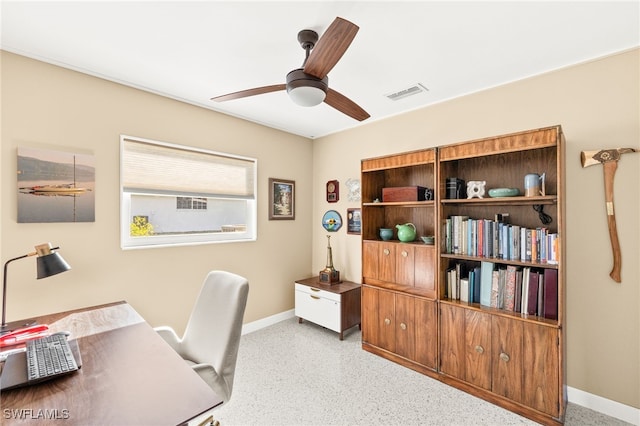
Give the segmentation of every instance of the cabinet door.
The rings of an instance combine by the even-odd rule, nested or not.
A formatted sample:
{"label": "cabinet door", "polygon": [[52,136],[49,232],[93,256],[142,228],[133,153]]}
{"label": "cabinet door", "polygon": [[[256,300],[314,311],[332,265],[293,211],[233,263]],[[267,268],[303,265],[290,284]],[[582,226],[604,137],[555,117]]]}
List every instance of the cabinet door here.
{"label": "cabinet door", "polygon": [[415,361],[432,369],[436,369],[437,365],[437,303],[433,301],[417,298],[415,300]]}
{"label": "cabinet door", "polygon": [[411,359],[415,359],[415,333],[416,329],[415,322],[415,298],[410,296],[397,294],[395,296],[395,317],[396,353],[401,356]]}
{"label": "cabinet door", "polygon": [[414,251],[414,262],[415,266],[414,279],[414,286],[425,291],[425,297],[435,298],[436,296],[435,270],[436,266],[435,255],[435,250],[434,246],[428,246],[415,246]]}
{"label": "cabinet door", "polygon": [[414,254],[414,247],[407,244],[400,244],[397,249],[396,258],[396,283],[407,286],[414,287],[414,273],[415,269]]}
{"label": "cabinet door", "polygon": [[465,369],[465,380],[484,389],[491,390],[492,381],[491,378],[491,362],[492,358],[491,347],[491,316],[485,313],[469,310],[465,314],[465,344],[466,348]]}
{"label": "cabinet door", "polygon": [[362,266],[362,273],[364,278],[378,279],[379,250],[379,243],[372,241],[363,241]]}
{"label": "cabinet door", "polygon": [[396,274],[396,243],[379,243],[378,266],[378,279],[389,282],[395,282]]}
{"label": "cabinet door", "polygon": [[518,402],[522,402],[522,387],[523,353],[522,345],[523,333],[523,322],[504,317],[493,316],[491,322],[492,346],[492,388],[493,392]]}
{"label": "cabinet door", "polygon": [[465,379],[465,359],[464,361],[465,347],[464,331],[465,325],[465,310],[448,304],[440,304],[440,368],[441,372],[461,379]]}
{"label": "cabinet door", "polygon": [[396,332],[397,322],[395,316],[395,295],[391,292],[382,290],[378,290],[378,309],[379,331],[378,335],[379,339],[379,347],[383,348],[392,352],[396,352]]}
{"label": "cabinet door", "polygon": [[362,308],[361,315],[362,337],[362,341],[376,346],[379,346],[378,330],[379,328],[378,301],[378,290],[366,286],[362,286],[361,291],[362,302],[361,306]]}
{"label": "cabinet door", "polygon": [[560,331],[555,328],[534,324],[525,324],[523,330],[524,335],[523,339],[524,349],[523,364],[524,368],[523,399],[524,404],[559,418],[561,381],[559,363],[559,351]]}

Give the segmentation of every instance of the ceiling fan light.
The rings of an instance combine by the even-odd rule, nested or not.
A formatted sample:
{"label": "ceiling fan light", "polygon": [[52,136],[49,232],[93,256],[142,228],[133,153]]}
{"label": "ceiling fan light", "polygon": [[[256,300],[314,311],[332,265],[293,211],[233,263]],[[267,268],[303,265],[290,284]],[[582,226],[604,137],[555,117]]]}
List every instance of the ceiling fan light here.
{"label": "ceiling fan light", "polygon": [[298,105],[308,107],[318,105],[324,101],[328,87],[328,76],[321,79],[305,73],[301,68],[292,71],[286,76],[287,84],[286,85],[287,91],[292,101]]}
{"label": "ceiling fan light", "polygon": [[319,88],[310,86],[302,86],[291,89],[288,93],[293,102],[301,106],[309,107],[318,105],[323,102],[326,96],[326,92]]}

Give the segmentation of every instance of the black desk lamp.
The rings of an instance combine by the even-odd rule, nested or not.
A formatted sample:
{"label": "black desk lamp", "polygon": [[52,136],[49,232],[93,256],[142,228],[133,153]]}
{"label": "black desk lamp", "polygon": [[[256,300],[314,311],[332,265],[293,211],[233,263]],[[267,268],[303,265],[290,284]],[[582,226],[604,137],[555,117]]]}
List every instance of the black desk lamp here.
{"label": "black desk lamp", "polygon": [[33,324],[34,320],[20,321],[6,324],[6,301],[7,279],[7,267],[10,262],[32,256],[37,255],[37,279],[45,278],[71,269],[67,262],[63,259],[61,255],[53,250],[59,249],[59,247],[53,248],[50,243],[46,243],[35,246],[36,251],[8,260],[4,265],[3,285],[2,308],[2,323],[0,327],[0,335],[5,334],[19,328]]}

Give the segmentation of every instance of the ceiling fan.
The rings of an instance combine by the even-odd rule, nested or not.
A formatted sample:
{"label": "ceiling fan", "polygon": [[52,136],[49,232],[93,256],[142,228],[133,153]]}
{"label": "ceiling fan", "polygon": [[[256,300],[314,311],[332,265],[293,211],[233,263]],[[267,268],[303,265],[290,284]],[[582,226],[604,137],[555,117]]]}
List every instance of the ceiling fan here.
{"label": "ceiling fan", "polygon": [[222,102],[286,89],[291,99],[297,104],[303,106],[314,106],[323,102],[343,113],[359,121],[363,121],[370,117],[368,113],[354,102],[328,86],[328,73],[343,55],[355,37],[360,27],[338,16],[319,39],[315,31],[307,29],[298,32],[298,40],[306,53],[305,60],[301,68],[294,69],[286,75],[286,84],[281,84],[259,87],[226,94],[212,98],[213,101]]}

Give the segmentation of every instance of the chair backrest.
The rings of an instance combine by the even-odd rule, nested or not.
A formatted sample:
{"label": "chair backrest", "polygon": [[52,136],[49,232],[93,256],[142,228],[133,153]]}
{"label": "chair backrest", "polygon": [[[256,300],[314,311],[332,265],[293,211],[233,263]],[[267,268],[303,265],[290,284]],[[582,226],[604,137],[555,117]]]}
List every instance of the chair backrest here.
{"label": "chair backrest", "polygon": [[184,355],[194,362],[199,363],[211,364],[220,378],[224,379],[224,385],[227,395],[221,395],[226,401],[230,396],[232,390],[236,363],[242,328],[242,323],[248,295],[249,287],[247,279],[235,274],[224,271],[211,271],[206,277],[186,327],[182,342]]}

